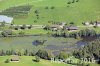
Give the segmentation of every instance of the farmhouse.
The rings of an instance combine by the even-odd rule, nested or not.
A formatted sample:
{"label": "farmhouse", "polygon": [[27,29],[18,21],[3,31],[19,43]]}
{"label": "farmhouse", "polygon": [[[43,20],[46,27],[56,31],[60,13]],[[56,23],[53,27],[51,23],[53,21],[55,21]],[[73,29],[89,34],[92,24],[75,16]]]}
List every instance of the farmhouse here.
{"label": "farmhouse", "polygon": [[64,22],[61,23],[56,25],[51,25],[50,28],[55,31],[55,30],[62,29],[64,28],[62,27],[64,27],[66,23],[62,23]]}
{"label": "farmhouse", "polygon": [[63,22],[59,24],[59,27],[63,29],[63,27],[64,27],[66,23]]}
{"label": "farmhouse", "polygon": [[12,19],[14,18],[10,17],[4,15],[0,15],[0,22],[4,22],[8,24],[12,24],[10,23],[14,20]]}
{"label": "farmhouse", "polygon": [[78,30],[78,27],[74,26],[70,26],[70,27],[65,28],[70,31],[77,30]]}
{"label": "farmhouse", "polygon": [[11,62],[19,62],[20,60],[18,56],[14,55],[11,59]]}
{"label": "farmhouse", "polygon": [[94,23],[95,26],[99,26],[100,28],[100,21],[98,21]]}
{"label": "farmhouse", "polygon": [[49,27],[54,31],[58,30],[59,29],[59,25],[53,25]]}

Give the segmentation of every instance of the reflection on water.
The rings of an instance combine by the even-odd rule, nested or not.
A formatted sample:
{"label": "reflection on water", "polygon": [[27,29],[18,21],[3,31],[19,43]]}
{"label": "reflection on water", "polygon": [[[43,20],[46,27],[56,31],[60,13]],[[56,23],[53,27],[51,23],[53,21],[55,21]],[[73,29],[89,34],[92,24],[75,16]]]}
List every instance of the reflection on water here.
{"label": "reflection on water", "polygon": [[41,45],[42,45],[48,40],[36,40],[31,43],[36,46]]}
{"label": "reflection on water", "polygon": [[83,40],[79,41],[76,43],[78,48],[82,47],[88,44],[86,41],[81,41]]}

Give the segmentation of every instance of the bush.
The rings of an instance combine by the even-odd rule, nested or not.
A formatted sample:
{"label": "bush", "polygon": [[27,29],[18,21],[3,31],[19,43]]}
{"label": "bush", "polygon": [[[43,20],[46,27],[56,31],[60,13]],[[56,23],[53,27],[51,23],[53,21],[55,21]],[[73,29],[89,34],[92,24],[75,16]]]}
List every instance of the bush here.
{"label": "bush", "polygon": [[13,31],[11,30],[3,30],[5,31],[1,32],[2,36],[5,37],[13,35]]}
{"label": "bush", "polygon": [[74,3],[76,1],[74,0],[71,2]]}
{"label": "bush", "polygon": [[43,50],[38,50],[38,52],[36,54],[37,56],[43,59],[49,60],[50,58],[48,57],[50,57],[47,51]]}
{"label": "bush", "polygon": [[7,60],[6,58],[5,63],[9,63],[10,62],[8,58]]}
{"label": "bush", "polygon": [[51,9],[55,9],[54,5],[53,7],[52,5]]}
{"label": "bush", "polygon": [[25,32],[21,32],[23,31],[19,32],[19,36],[24,36],[25,34]]}
{"label": "bush", "polygon": [[15,26],[15,28],[13,29],[18,30],[19,28],[19,26]]}
{"label": "bush", "polygon": [[35,58],[36,63],[37,62],[41,61],[40,60],[40,59],[37,55]]}
{"label": "bush", "polygon": [[76,0],[76,2],[79,2],[79,0]]}
{"label": "bush", "polygon": [[48,5],[47,7],[46,5],[45,9],[49,9]]}
{"label": "bush", "polygon": [[31,25],[27,28],[30,29],[34,26]]}
{"label": "bush", "polygon": [[71,4],[70,0],[67,4]]}
{"label": "bush", "polygon": [[63,52],[62,52],[55,58],[62,59],[63,60],[68,58],[69,56],[67,53]]}
{"label": "bush", "polygon": [[22,30],[26,29],[26,25],[24,23],[21,27],[21,29],[24,29]]}

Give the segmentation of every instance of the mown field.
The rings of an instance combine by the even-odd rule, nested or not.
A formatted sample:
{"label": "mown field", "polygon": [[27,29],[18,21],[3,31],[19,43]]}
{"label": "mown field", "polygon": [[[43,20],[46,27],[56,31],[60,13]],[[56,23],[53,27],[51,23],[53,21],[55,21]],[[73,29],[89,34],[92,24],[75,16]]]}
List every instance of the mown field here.
{"label": "mown field", "polygon": [[7,59],[11,59],[11,56],[4,56],[0,57],[0,66],[62,66],[60,65],[67,66],[72,66],[67,64],[61,63],[51,63],[51,61],[43,60],[41,58],[40,62],[34,62],[31,60],[35,58],[31,56],[21,56],[20,58],[20,62],[16,63],[18,62],[5,63],[3,62]]}
{"label": "mown field", "polygon": [[[27,5],[32,5],[32,7],[27,16],[24,17],[18,16],[20,18],[14,18],[14,23],[17,24],[48,24],[48,20],[50,22],[54,21],[52,22],[73,22],[77,25],[81,25],[82,22],[89,21],[93,21],[100,20],[100,5],[99,7],[100,3],[99,5],[100,0],[79,0],[79,2],[75,2],[78,1],[76,0],[75,1],[74,3],[68,4],[69,1],[72,2],[73,0],[51,0],[53,1],[49,0],[16,0],[18,1],[14,0],[2,0],[0,3],[0,11],[2,11],[6,9],[8,9],[12,7],[16,7],[24,5],[24,6]],[[36,9],[38,12],[38,14],[35,13]]]}
{"label": "mown field", "polygon": [[[11,59],[13,57],[11,56],[0,56],[0,66],[71,66],[73,65],[62,63],[57,63],[46,60],[41,59],[40,62],[34,62],[31,60],[35,58],[31,56],[21,56],[20,58],[20,62],[15,62],[5,63],[4,61],[7,59]],[[92,63],[94,64],[92,64],[91,62],[90,66],[100,66],[97,64]]]}

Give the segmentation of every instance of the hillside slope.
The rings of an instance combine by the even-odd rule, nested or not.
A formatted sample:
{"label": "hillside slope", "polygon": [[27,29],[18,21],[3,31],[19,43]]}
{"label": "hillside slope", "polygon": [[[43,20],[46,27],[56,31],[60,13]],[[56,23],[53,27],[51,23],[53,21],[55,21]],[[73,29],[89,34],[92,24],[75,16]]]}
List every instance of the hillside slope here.
{"label": "hillside slope", "polygon": [[[77,0],[51,0],[53,1],[49,0],[2,0],[0,3],[0,10],[1,12],[6,9],[8,9],[12,7],[15,7],[25,5],[32,5],[32,7],[27,16],[25,17],[24,18],[19,16],[19,18],[14,18],[14,23],[17,24],[48,24],[48,22],[73,22],[77,25],[81,25],[82,22],[89,21],[93,21],[100,20],[100,0],[79,0],[77,3]],[[38,14],[35,13],[36,9],[38,12]],[[70,4],[67,3],[70,2]]]}

